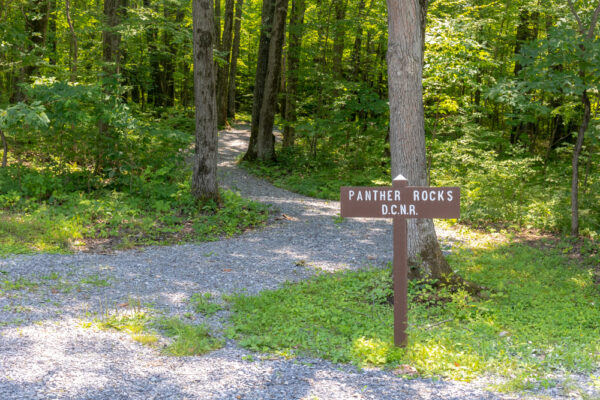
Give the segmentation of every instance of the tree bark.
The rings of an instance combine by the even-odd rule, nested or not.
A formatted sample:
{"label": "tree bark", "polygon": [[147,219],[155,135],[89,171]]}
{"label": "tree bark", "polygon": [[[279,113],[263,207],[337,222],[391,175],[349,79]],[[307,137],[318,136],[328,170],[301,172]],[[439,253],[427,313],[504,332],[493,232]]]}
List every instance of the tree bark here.
{"label": "tree bark", "polygon": [[229,88],[228,81],[229,77],[228,76],[230,69],[231,45],[233,34],[233,18],[234,0],[226,0],[225,7],[225,20],[221,44],[220,49],[225,55],[226,64],[218,66],[217,79],[217,86],[218,126],[225,126],[227,119],[227,97]]}
{"label": "tree bark", "polygon": [[275,154],[273,129],[279,83],[281,68],[283,45],[288,4],[288,0],[277,0],[275,6],[272,31],[269,45],[268,64],[265,80],[265,86],[260,113],[259,125],[257,141],[257,158],[262,161],[270,161],[275,160]]}
{"label": "tree bark", "polygon": [[299,77],[300,54],[301,52],[303,32],[304,29],[303,24],[306,5],[305,0],[293,0],[290,18],[288,54],[287,77],[287,89],[286,94],[285,117],[286,123],[283,133],[283,147],[288,148],[293,147],[295,140],[295,124],[297,120],[296,109],[297,97],[297,88]]}
{"label": "tree bark", "polygon": [[[427,8],[427,0],[387,0],[389,29],[388,38],[388,71],[390,114],[390,141],[392,157],[392,176],[403,175],[408,179],[409,185],[420,186],[427,186],[427,170],[425,146],[424,113],[422,94],[423,39],[424,25]],[[408,219],[408,253],[411,276],[446,280],[454,274],[443,256],[438,242],[432,219]]]}
{"label": "tree bark", "polygon": [[221,0],[214,0],[214,35],[213,44],[215,48],[219,48],[221,41]]}
{"label": "tree bark", "polygon": [[263,0],[261,23],[261,32],[259,42],[255,80],[255,84],[253,94],[253,102],[251,128],[251,134],[247,151],[244,156],[245,161],[254,161],[257,157],[257,144],[260,113],[262,105],[268,64],[269,50],[269,44],[270,40],[276,0]]}
{"label": "tree bark", "polygon": [[[171,107],[174,105],[175,91],[174,80],[175,66],[175,62],[177,55],[177,50],[173,38],[173,33],[168,29],[164,29],[162,37],[164,49],[167,53],[161,55],[162,74],[161,79],[161,90],[162,104],[167,107]],[[165,2],[163,13],[165,20],[168,21],[174,14],[177,15],[176,11],[173,10],[173,5]]]}
{"label": "tree bark", "polygon": [[242,14],[243,0],[238,0],[236,4],[235,14],[234,31],[235,35],[234,36],[229,74],[227,104],[228,102],[227,111],[227,116],[230,118],[235,119],[235,99],[236,85],[237,63],[239,54],[240,42],[241,24]]}
{"label": "tree bark", "polygon": [[345,28],[344,24],[346,12],[346,0],[335,0],[335,17],[336,19],[334,28],[333,47],[333,54],[332,58],[334,75],[338,78],[340,78],[342,74],[342,64],[344,47],[345,37]]}
{"label": "tree bark", "polygon": [[103,43],[102,47],[103,51],[104,71],[107,76],[113,76],[121,73],[121,51],[120,49],[121,35],[116,29],[121,22],[125,6],[125,0],[104,0],[104,16],[106,19],[106,27],[103,31],[102,35],[103,39]]}
{"label": "tree bark", "polygon": [[70,69],[70,78],[71,82],[75,82],[77,79],[78,52],[78,42],[77,38],[72,21],[70,11],[70,0],[65,0],[66,8],[66,17],[69,28],[71,34],[72,46],[72,59]]}
{"label": "tree bark", "polygon": [[193,196],[200,201],[213,200],[218,201],[219,197],[217,179],[217,153],[218,149],[217,128],[217,113],[214,62],[213,58],[214,20],[213,5],[212,0],[193,0],[193,31],[194,53],[194,83],[196,132],[195,151],[191,191]]}
{"label": "tree bark", "polygon": [[[572,164],[571,203],[571,233],[574,237],[579,235],[578,191],[579,183],[579,159],[583,145],[584,140],[591,116],[591,105],[587,93],[587,89],[583,89],[581,98],[584,109],[582,120],[578,133],[577,140],[573,151]],[[600,13],[600,0],[594,11],[588,28],[586,29],[577,13],[571,0],[568,0],[568,4],[573,15],[577,23],[582,40],[590,40],[593,38],[595,29]],[[583,59],[580,63],[579,75],[583,82],[586,83],[586,73]],[[582,55],[586,55],[587,50],[583,41],[579,45]]]}
{"label": "tree bark", "polygon": [[579,235],[578,191],[579,175],[579,160],[583,145],[585,134],[587,130],[591,116],[591,105],[585,89],[582,95],[582,102],[584,106],[584,113],[581,125],[580,126],[578,132],[577,140],[573,151],[572,164],[571,200],[571,233],[574,237]]}
{"label": "tree bark", "polygon": [[7,162],[8,146],[6,138],[1,128],[0,131],[0,138],[2,142],[3,150],[3,154],[1,166],[4,168],[7,166]]}

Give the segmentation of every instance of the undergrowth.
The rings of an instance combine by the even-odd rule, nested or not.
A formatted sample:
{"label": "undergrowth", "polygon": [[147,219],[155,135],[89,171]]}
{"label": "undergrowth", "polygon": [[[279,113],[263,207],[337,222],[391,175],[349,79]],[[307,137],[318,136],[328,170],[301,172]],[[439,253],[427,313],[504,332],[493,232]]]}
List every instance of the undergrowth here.
{"label": "undergrowth", "polygon": [[[488,131],[473,124],[466,124],[447,136],[427,137],[428,169],[431,186],[461,186],[461,222],[477,227],[486,227],[490,224],[515,231],[526,228],[555,232],[570,232],[570,201],[571,147],[558,148],[555,155],[546,162],[539,157],[529,155],[523,148],[511,146],[501,133]],[[281,187],[309,196],[339,201],[340,186],[374,186],[391,184],[390,160],[381,130],[361,134],[355,127],[343,126],[344,130],[349,130],[348,141],[342,141],[347,137],[338,133],[328,141],[323,140],[315,147],[313,139],[315,132],[299,128],[297,144],[294,149],[279,149],[277,163],[240,163],[243,167]],[[589,155],[584,161],[586,170],[580,176],[581,186],[579,195],[580,233],[586,237],[597,238],[600,233],[600,185],[598,160]],[[335,123],[330,123],[329,132],[337,130]]]}
{"label": "undergrowth", "polygon": [[38,251],[53,252],[65,252],[93,247],[97,243],[106,243],[106,247],[127,248],[142,245],[173,243],[184,241],[209,241],[238,234],[250,228],[263,224],[268,217],[267,208],[259,203],[244,199],[238,194],[230,191],[221,191],[221,206],[214,203],[197,204],[190,194],[189,173],[176,173],[170,168],[149,173],[147,177],[137,177],[131,187],[109,183],[88,192],[86,177],[73,173],[59,175],[31,168],[14,166],[0,169],[0,256]]}
{"label": "undergrowth", "polygon": [[434,290],[430,282],[411,282],[409,290],[409,344],[405,350],[393,347],[393,321],[392,308],[388,301],[391,285],[390,270],[373,270],[319,275],[308,281],[290,284],[278,290],[264,292],[256,296],[240,295],[232,298],[233,322],[232,335],[243,346],[253,350],[289,354],[306,354],[341,362],[389,367],[409,363],[422,377],[441,377],[468,381],[487,374],[499,375],[513,389],[523,389],[519,382],[532,386],[552,385],[545,377],[553,372],[569,372],[588,373],[596,369],[600,360],[600,316],[599,287],[593,281],[594,270],[590,263],[577,265],[569,259],[569,244],[536,248],[516,242],[478,248],[466,248],[456,251],[449,260],[453,268],[467,279],[489,288],[489,293],[481,298],[474,298],[465,291]]}

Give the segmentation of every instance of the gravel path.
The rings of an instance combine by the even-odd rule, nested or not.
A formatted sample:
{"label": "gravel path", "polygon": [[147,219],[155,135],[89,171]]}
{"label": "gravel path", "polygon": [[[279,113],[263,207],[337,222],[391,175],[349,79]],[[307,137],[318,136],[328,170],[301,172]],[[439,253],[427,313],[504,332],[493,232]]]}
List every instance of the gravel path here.
{"label": "gravel path", "polygon": [[[244,289],[251,293],[278,287],[284,282],[305,279],[319,269],[330,271],[357,268],[368,264],[383,265],[391,260],[391,224],[381,220],[348,220],[341,224],[334,222],[339,203],[307,198],[275,187],[246,173],[235,166],[235,158],[246,148],[247,130],[234,130],[220,133],[220,177],[222,186],[238,190],[245,196],[274,205],[281,213],[269,226],[232,239],[209,243],[147,248],[134,251],[121,251],[110,254],[34,255],[0,259],[0,280],[20,281],[25,286],[35,284],[35,289],[8,291],[0,295],[0,400],[21,399],[408,399],[505,399],[522,397],[495,394],[482,389],[481,385],[425,380],[405,380],[380,370],[358,370],[351,366],[333,364],[322,360],[301,358],[292,360],[254,355],[254,361],[243,361],[249,353],[230,340],[224,348],[204,356],[179,358],[163,356],[156,350],[133,341],[126,334],[83,327],[89,316],[138,302],[166,315],[181,315],[191,310],[187,301],[193,293],[227,294]],[[215,329],[222,327],[223,312],[206,321]],[[441,238],[448,236],[447,232],[439,231]]]}

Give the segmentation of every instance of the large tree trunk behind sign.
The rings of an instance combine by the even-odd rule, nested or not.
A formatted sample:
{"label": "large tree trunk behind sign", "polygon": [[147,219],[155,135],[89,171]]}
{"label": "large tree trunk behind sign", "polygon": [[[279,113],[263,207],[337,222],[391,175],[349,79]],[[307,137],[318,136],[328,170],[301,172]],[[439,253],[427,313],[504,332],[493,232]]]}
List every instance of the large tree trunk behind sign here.
{"label": "large tree trunk behind sign", "polygon": [[212,0],[193,0],[193,32],[194,54],[194,88],[196,115],[196,133],[195,154],[193,168],[192,186],[191,190],[193,195],[199,200],[218,199],[217,170],[217,112],[214,63],[213,59],[214,17]]}
{"label": "large tree trunk behind sign", "polygon": [[[424,114],[422,97],[423,29],[427,8],[427,0],[387,0],[389,25],[388,42],[388,70],[390,113],[390,141],[392,157],[392,175],[396,176],[400,174],[406,177],[411,186],[428,186],[425,147]],[[408,250],[410,275],[436,279],[443,279],[453,274],[442,254],[431,219],[408,219]]]}

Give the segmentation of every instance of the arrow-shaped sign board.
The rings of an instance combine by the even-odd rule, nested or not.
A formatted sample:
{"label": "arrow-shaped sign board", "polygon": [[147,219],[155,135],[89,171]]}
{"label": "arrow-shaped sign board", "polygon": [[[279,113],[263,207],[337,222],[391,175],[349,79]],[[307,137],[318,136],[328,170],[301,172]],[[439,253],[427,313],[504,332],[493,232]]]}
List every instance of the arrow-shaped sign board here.
{"label": "arrow-shaped sign board", "polygon": [[340,217],[381,218],[393,218],[394,246],[393,278],[394,282],[394,341],[396,346],[406,346],[408,269],[407,262],[407,218],[460,218],[460,187],[408,187],[408,181],[400,175],[393,180],[393,187],[341,187],[340,192]]}

